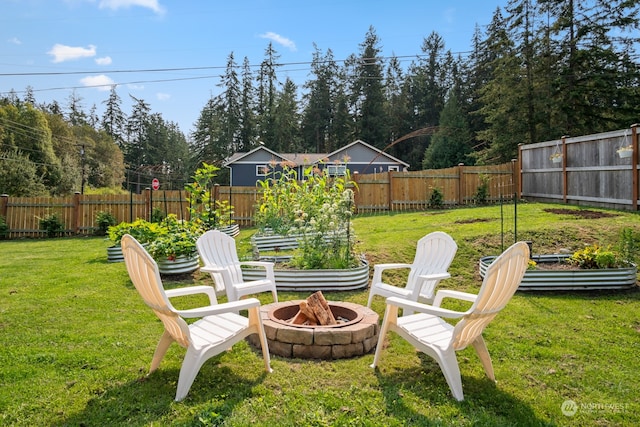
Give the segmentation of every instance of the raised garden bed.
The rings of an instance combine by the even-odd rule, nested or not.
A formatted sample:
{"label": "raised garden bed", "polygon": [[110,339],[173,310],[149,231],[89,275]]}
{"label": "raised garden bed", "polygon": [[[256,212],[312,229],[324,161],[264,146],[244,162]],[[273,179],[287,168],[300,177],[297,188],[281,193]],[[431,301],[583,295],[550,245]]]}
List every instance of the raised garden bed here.
{"label": "raised garden bed", "polygon": [[[637,266],[633,265],[624,268],[604,269],[584,269],[572,268],[562,263],[572,255],[566,254],[535,255],[531,259],[538,264],[539,268],[527,270],[518,290],[523,291],[568,290],[616,290],[633,288],[637,282]],[[483,278],[487,269],[496,256],[481,257],[479,264],[480,274]],[[555,263],[557,268],[552,268]]]}
{"label": "raised garden bed", "polygon": [[[284,268],[275,268],[274,271],[277,289],[297,292],[301,291],[314,292],[318,290],[325,291],[342,291],[363,289],[368,286],[369,276],[369,264],[363,259],[360,267],[348,269],[331,269],[303,270]],[[264,269],[254,269],[247,267],[242,267],[244,280],[256,280],[265,278]]]}

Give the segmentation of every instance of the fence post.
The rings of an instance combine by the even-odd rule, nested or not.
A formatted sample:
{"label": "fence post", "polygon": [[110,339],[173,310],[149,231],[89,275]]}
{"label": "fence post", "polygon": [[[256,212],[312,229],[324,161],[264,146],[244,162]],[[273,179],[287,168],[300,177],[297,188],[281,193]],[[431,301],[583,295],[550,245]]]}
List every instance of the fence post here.
{"label": "fence post", "polygon": [[388,177],[388,198],[389,196],[388,203],[388,208],[390,214],[392,212],[393,202],[393,185],[392,171],[387,171]]}
{"label": "fence post", "polygon": [[563,201],[566,205],[568,202],[567,198],[568,186],[568,180],[566,168],[567,160],[567,156],[566,141],[567,135],[561,137],[562,149],[562,182],[563,190],[562,188],[563,196]]}
{"label": "fence post", "polygon": [[518,198],[522,197],[523,188],[522,163],[522,149],[523,143],[518,143],[518,157],[516,161],[514,170],[513,171],[513,179],[518,181],[514,191],[517,191],[517,196]]}
{"label": "fence post", "polygon": [[145,188],[144,194],[145,202],[145,207],[144,218],[149,221],[151,221],[152,205],[152,198],[151,189],[149,188]]}
{"label": "fence post", "polygon": [[458,166],[458,203],[461,207],[464,203],[464,190],[465,186],[464,179],[464,172],[463,174],[464,167],[464,163],[459,163]]}
{"label": "fence post", "polygon": [[355,171],[352,176],[352,179],[354,183],[353,193],[354,195],[354,208],[356,213],[359,213],[359,201],[360,197],[359,192],[359,179],[360,175],[358,171]]}
{"label": "fence post", "polygon": [[7,194],[4,194],[0,195],[0,216],[4,217],[6,221],[8,210],[8,201],[9,195]]}
{"label": "fence post", "polygon": [[82,216],[81,205],[81,193],[76,191],[73,197],[73,208],[72,223],[73,221],[72,228],[75,235],[79,234],[80,228],[80,224]]}
{"label": "fence post", "polygon": [[632,179],[632,189],[631,200],[632,208],[634,211],[638,210],[638,203],[637,203],[639,192],[639,173],[637,165],[638,165],[638,147],[639,149],[637,128],[638,124],[631,125],[632,139],[632,159],[631,163]]}

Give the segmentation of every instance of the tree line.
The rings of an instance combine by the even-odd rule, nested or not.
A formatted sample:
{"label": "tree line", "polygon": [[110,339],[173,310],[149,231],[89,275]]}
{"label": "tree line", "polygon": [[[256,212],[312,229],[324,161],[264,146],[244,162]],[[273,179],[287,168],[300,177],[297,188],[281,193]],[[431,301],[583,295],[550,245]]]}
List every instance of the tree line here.
{"label": "tree line", "polygon": [[[517,145],[559,138],[563,135],[582,135],[624,128],[637,121],[640,108],[640,68],[638,62],[638,16],[640,0],[510,0],[504,10],[497,7],[490,23],[483,28],[476,25],[469,52],[455,54],[446,48],[444,39],[434,31],[423,39],[419,54],[412,57],[382,56],[382,41],[371,26],[357,52],[339,61],[331,51],[314,46],[308,78],[300,87],[289,78],[279,79],[280,56],[270,42],[259,66],[252,66],[246,56],[239,65],[233,52],[228,55],[224,73],[220,77],[218,94],[210,98],[202,108],[192,131],[186,136],[177,125],[152,112],[148,102],[134,97],[131,113],[123,113],[117,87],[112,87],[101,118],[97,116],[95,105],[86,113],[81,98],[73,91],[62,108],[57,102],[39,105],[29,87],[22,98],[12,92],[0,99],[0,192],[12,195],[66,194],[79,188],[125,187],[138,191],[156,175],[179,188],[203,162],[220,166],[233,152],[245,152],[261,144],[280,153],[308,152],[329,153],[358,138],[410,164],[412,169],[449,167],[458,164],[490,164],[508,161],[517,155]],[[228,178],[222,168],[218,181],[224,184]]]}

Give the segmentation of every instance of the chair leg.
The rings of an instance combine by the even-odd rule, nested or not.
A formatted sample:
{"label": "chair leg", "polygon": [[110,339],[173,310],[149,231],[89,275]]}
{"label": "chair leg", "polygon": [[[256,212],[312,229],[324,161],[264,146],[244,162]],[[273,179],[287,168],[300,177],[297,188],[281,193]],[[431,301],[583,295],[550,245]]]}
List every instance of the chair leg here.
{"label": "chair leg", "polygon": [[461,377],[458,363],[455,352],[451,347],[443,352],[438,352],[438,357],[435,357],[442,371],[446,381],[449,386],[453,396],[456,400],[460,401],[464,400]]}
{"label": "chair leg", "polygon": [[385,337],[389,330],[391,323],[397,323],[397,316],[398,308],[397,306],[387,305],[383,319],[382,326],[380,331],[373,362],[370,366],[371,368],[375,368],[379,362]]}
{"label": "chair leg", "polygon": [[175,401],[180,401],[184,399],[188,393],[204,361],[202,353],[198,353],[190,346],[187,350],[180,370],[176,393]]}
{"label": "chair leg", "polygon": [[275,287],[274,287],[272,291],[271,290],[273,298],[274,299],[274,303],[277,303],[278,301],[277,291]]}
{"label": "chair leg", "polygon": [[369,309],[371,306],[372,301],[375,294],[372,289],[370,291],[368,299],[367,306]]}
{"label": "chair leg", "polygon": [[495,377],[493,368],[491,358],[485,343],[481,334],[472,344],[477,354],[480,359],[486,374],[488,378],[495,382]]}
{"label": "chair leg", "polygon": [[150,373],[156,370],[159,366],[161,362],[169,347],[174,341],[170,334],[165,330],[161,338],[156,347],[153,357],[150,369]]}

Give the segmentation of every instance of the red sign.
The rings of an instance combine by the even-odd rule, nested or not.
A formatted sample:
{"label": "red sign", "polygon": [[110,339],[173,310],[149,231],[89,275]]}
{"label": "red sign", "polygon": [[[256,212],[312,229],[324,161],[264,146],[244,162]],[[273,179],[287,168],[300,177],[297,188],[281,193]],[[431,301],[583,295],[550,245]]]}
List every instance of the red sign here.
{"label": "red sign", "polygon": [[152,186],[153,190],[158,190],[160,187],[160,183],[158,179],[156,178],[155,177],[152,181]]}

